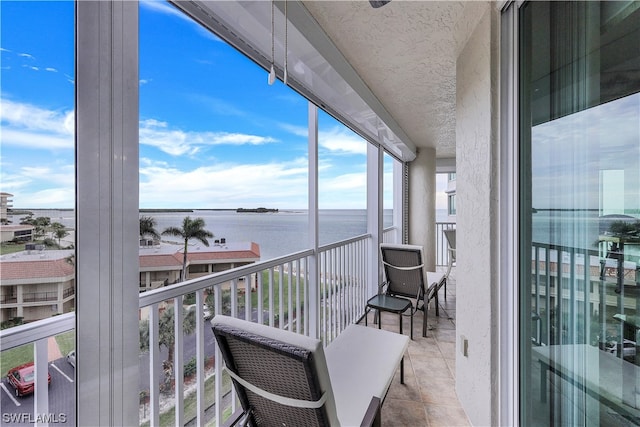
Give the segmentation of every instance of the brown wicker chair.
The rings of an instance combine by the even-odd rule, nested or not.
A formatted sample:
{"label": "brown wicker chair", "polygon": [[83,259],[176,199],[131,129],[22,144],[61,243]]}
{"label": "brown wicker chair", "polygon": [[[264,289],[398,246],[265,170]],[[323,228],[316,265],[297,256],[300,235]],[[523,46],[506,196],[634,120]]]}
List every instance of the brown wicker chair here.
{"label": "brown wicker chair", "polygon": [[[326,357],[321,341],[290,332],[226,316],[216,316],[212,321],[213,331],[242,407],[228,420],[228,425],[277,426],[307,426],[380,425],[380,407],[399,363],[408,344],[408,339],[400,340],[396,334],[355,325],[349,326],[326,350]],[[390,354],[378,355],[381,348],[391,349]],[[346,369],[350,378],[342,378]]]}

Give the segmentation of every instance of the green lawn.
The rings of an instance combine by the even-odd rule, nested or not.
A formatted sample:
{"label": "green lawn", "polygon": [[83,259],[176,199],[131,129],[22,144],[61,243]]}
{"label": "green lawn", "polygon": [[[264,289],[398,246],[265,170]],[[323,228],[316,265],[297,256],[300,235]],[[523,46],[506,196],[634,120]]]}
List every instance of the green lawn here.
{"label": "green lawn", "polygon": [[[195,391],[184,398],[184,417],[186,421],[196,418],[197,413],[197,395]],[[206,379],[205,382],[205,407],[209,407],[214,404],[215,394],[215,374]],[[160,426],[171,426],[175,425],[175,407],[171,407],[169,410],[160,414]],[[223,376],[222,393],[225,394],[231,390],[231,381],[229,376],[225,373]],[[226,408],[223,413],[223,419],[226,419],[231,413],[231,408]],[[147,427],[151,424],[148,421],[141,424],[140,427]],[[209,426],[215,426],[215,420],[214,420],[207,424]]]}
{"label": "green lawn", "polygon": [[10,254],[13,253],[23,251],[25,250],[25,244],[18,244],[2,243],[0,246],[0,255]]}
{"label": "green lawn", "polygon": [[[16,366],[33,361],[33,344],[29,344],[4,351],[0,352],[0,377],[6,376],[8,370]],[[75,331],[71,331],[55,336],[62,356],[66,356],[69,352],[75,348]]]}
{"label": "green lawn", "polygon": [[34,360],[33,355],[33,344],[28,344],[26,345],[0,352],[0,377],[5,377],[8,370],[14,367]]}
{"label": "green lawn", "polygon": [[75,329],[66,333],[56,336],[56,340],[62,355],[65,356],[72,350],[74,350],[76,346],[75,339]]}
{"label": "green lawn", "polygon": [[[274,310],[276,317],[279,312],[280,296],[280,273],[276,271],[273,274],[273,278],[272,295],[270,295],[269,284],[269,273],[266,271],[262,273],[262,310],[269,309],[269,301],[272,296]],[[300,298],[302,299],[304,294],[305,280],[303,277],[297,278],[292,274],[292,285],[289,287],[289,275],[286,273],[282,273],[282,292],[283,306],[285,318],[288,316],[288,309],[289,293],[291,292],[291,296],[293,301],[295,310],[297,286],[300,286]],[[258,308],[258,292],[252,292],[251,299],[252,307]],[[239,306],[244,307],[244,298],[239,298]],[[300,304],[304,303],[302,300]]]}

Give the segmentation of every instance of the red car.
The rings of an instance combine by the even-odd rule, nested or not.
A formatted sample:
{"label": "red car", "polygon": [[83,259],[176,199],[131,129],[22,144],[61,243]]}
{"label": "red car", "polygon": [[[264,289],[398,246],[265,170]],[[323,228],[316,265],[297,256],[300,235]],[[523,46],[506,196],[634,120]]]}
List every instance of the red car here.
{"label": "red car", "polygon": [[[34,392],[35,384],[35,370],[34,363],[30,362],[10,369],[7,374],[7,378],[10,384],[14,387],[16,396],[23,396]],[[48,372],[48,383],[51,384],[51,376]]]}

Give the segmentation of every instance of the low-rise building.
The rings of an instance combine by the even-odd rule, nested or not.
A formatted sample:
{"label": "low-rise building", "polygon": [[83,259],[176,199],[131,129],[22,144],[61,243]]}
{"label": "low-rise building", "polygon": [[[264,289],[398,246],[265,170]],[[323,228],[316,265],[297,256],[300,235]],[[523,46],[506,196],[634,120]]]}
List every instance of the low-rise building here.
{"label": "low-rise building", "polygon": [[15,240],[22,242],[28,242],[33,240],[35,227],[32,225],[27,224],[11,225],[2,224],[0,227],[0,243],[9,242]]}
{"label": "low-rise building", "polygon": [[0,256],[0,322],[18,318],[26,322],[37,320],[66,312],[73,311],[75,304],[75,270],[72,250],[29,250]]}
{"label": "low-rise building", "polygon": [[[33,321],[75,310],[75,262],[73,250],[46,250],[42,248],[34,249],[0,256],[0,323],[17,318],[25,322]],[[187,279],[193,278],[257,262],[260,258],[260,246],[253,242],[235,242],[213,245],[207,248],[201,245],[190,247],[187,254]],[[183,258],[182,246],[161,244],[140,247],[140,292],[174,283],[179,281]]]}
{"label": "low-rise building", "polygon": [[[187,255],[187,280],[257,262],[260,258],[260,246],[253,242],[226,242],[216,243],[208,247],[201,245],[193,245],[188,248]],[[140,291],[145,291],[169,284],[173,284],[179,281],[183,260],[183,249],[176,250],[176,245],[161,244],[150,246],[140,246]]]}

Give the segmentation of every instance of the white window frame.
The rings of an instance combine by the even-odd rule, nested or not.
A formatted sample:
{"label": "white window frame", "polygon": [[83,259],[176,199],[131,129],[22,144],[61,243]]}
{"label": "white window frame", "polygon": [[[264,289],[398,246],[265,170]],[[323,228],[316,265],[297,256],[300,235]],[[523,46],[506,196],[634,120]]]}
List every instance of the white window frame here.
{"label": "white window frame", "polygon": [[500,87],[500,179],[500,239],[499,324],[499,412],[499,425],[519,426],[520,421],[519,350],[519,319],[518,312],[519,302],[518,249],[519,245],[518,228],[519,214],[518,199],[519,177],[518,158],[519,154],[518,121],[518,12],[521,2],[506,2],[502,8],[501,22]]}

